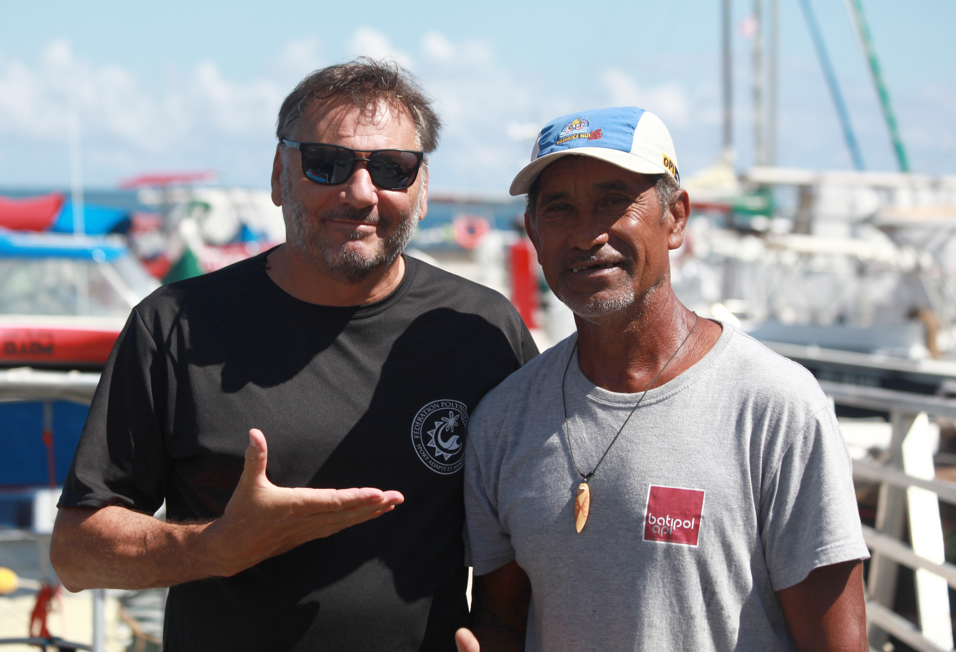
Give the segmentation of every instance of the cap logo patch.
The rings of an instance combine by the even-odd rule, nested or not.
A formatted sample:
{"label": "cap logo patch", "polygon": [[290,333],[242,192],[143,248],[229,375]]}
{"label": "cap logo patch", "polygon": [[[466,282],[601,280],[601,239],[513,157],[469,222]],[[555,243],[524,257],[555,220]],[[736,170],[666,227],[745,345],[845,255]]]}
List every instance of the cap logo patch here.
{"label": "cap logo patch", "polygon": [[577,118],[569,123],[562,129],[556,142],[557,146],[577,139],[598,140],[602,138],[603,134],[602,130],[598,129],[591,131],[589,128],[589,122],[585,119],[581,118]]}
{"label": "cap logo patch", "polygon": [[562,129],[561,134],[562,136],[579,133],[587,132],[589,129],[589,122],[585,119],[577,118],[569,123]]}
{"label": "cap logo patch", "polygon": [[666,154],[662,154],[662,166],[666,169],[671,172],[674,177],[679,180],[679,177],[676,165],[673,162]]}

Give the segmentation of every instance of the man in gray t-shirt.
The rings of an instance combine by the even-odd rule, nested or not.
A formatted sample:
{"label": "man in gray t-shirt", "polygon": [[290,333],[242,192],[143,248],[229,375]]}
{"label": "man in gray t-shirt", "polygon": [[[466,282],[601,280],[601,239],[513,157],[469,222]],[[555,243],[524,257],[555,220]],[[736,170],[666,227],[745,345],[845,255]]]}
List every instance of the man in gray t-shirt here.
{"label": "man in gray t-shirt", "polygon": [[470,421],[465,473],[466,545],[476,575],[471,630],[460,630],[457,639],[461,651],[492,650],[867,650],[861,560],[869,556],[862,538],[847,452],[830,406],[811,374],[728,325],[697,317],[680,303],[670,287],[668,251],[680,247],[689,211],[688,193],[679,189],[677,160],[669,134],[659,118],[634,107],[588,111],[556,119],[541,131],[531,161],[512,183],[512,194],[528,193],[526,224],[551,289],[574,311],[578,332],[533,361],[486,396]]}

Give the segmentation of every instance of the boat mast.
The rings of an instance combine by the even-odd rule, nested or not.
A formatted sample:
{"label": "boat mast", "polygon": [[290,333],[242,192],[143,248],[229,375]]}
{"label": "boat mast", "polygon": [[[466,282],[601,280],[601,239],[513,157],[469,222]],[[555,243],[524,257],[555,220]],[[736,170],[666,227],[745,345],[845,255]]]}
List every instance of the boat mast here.
{"label": "boat mast", "polygon": [[[84,208],[80,129],[78,113],[78,100],[74,99],[68,115],[68,131],[71,187],[72,213],[74,235],[79,236],[85,234]],[[79,266],[76,271],[75,279],[76,285],[77,314],[85,316],[90,315],[89,290],[89,279],[87,267]]]}
{"label": "boat mast", "polygon": [[73,226],[74,234],[82,236],[85,232],[83,187],[80,130],[77,106],[75,101],[68,115],[68,134],[71,189],[71,199],[73,215]]}
{"label": "boat mast", "polygon": [[779,0],[770,0],[770,6],[769,19],[770,25],[768,45],[769,51],[768,80],[768,103],[766,149],[765,156],[767,165],[777,165],[777,129],[778,95],[779,13]]}
{"label": "boat mast", "polygon": [[723,89],[723,140],[722,157],[724,161],[732,165],[735,157],[733,141],[733,103],[732,70],[733,63],[732,57],[731,22],[731,0],[722,0],[722,29]]}
{"label": "boat mast", "polygon": [[762,0],[754,0],[753,7],[754,30],[752,59],[753,69],[753,112],[754,134],[754,161],[757,166],[762,166],[766,164],[766,153],[764,141],[764,117],[763,88],[764,83],[763,64],[763,51]]}
{"label": "boat mast", "polygon": [[838,83],[809,0],[801,0],[801,4],[806,21],[811,34],[824,75],[843,130],[845,140],[856,170],[864,170],[865,168],[863,160]]}

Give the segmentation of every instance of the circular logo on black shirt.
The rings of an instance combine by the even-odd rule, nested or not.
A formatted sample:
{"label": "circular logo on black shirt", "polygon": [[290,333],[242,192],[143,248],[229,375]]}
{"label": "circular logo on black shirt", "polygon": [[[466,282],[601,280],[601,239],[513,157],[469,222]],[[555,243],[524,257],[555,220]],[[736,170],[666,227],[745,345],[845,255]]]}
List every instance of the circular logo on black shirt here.
{"label": "circular logo on black shirt", "polygon": [[464,461],[464,449],[468,420],[467,406],[459,401],[449,400],[438,400],[427,404],[415,415],[411,430],[412,441],[416,452],[424,464],[437,473],[445,475],[454,473],[460,470]]}

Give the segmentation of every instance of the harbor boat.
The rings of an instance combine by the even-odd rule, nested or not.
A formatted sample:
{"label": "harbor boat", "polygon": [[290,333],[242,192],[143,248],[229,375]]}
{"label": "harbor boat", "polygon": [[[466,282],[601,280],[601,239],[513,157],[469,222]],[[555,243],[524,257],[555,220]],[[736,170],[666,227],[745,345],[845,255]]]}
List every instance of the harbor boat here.
{"label": "harbor boat", "polygon": [[[24,621],[15,629],[9,622],[0,628],[0,644],[16,643],[48,646],[54,649],[90,649],[86,645],[72,644],[50,634],[46,626],[47,611],[56,604],[66,604],[67,614],[84,613],[89,604],[86,596],[63,596],[47,559],[47,549],[60,487],[69,468],[99,375],[132,307],[157,286],[121,238],[78,236],[46,232],[17,232],[0,229],[0,450],[0,565],[7,580],[3,620],[24,609]],[[81,618],[83,626],[92,623],[92,618]],[[54,619],[50,628],[59,631]]]}
{"label": "harbor boat", "polygon": [[[133,306],[158,286],[119,238],[79,237],[59,234],[0,231],[0,370],[27,367],[35,370],[96,372],[101,369]],[[9,488],[62,483],[86,413],[85,407],[69,401],[55,401],[45,406],[42,401],[0,402],[0,421],[6,425],[0,432],[0,442],[6,454],[0,457],[0,487]],[[53,429],[57,459],[50,467],[40,433]],[[0,508],[0,522],[4,522],[4,510]]]}
{"label": "harbor boat", "polygon": [[[713,196],[692,214],[685,246],[674,254],[674,286],[682,300],[707,314],[731,321],[772,348],[810,368],[820,379],[931,394],[950,394],[956,370],[956,279],[956,178],[892,173],[838,172],[754,168],[743,177],[744,188],[782,190],[799,199],[786,206],[767,205],[762,212],[738,213],[731,202]],[[899,216],[931,215],[933,220],[903,219]]]}

